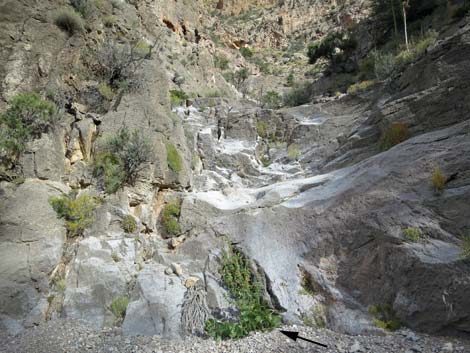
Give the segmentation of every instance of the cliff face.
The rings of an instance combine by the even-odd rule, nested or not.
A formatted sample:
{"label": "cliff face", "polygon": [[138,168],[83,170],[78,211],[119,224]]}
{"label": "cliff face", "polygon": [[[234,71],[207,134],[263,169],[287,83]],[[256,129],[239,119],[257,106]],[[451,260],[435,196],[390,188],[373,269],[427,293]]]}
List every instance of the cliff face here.
{"label": "cliff face", "polygon": [[[269,110],[257,103],[258,91],[288,91],[285,82],[291,71],[299,82],[310,69],[304,51],[305,43],[338,30],[356,29],[365,43],[371,34],[369,2],[362,1],[149,1],[100,1],[81,14],[75,33],[58,22],[59,10],[71,8],[67,1],[5,1],[0,6],[0,109],[5,115],[19,93],[35,92],[57,106],[57,122],[30,138],[13,162],[2,148],[0,195],[0,328],[11,333],[57,318],[82,319],[95,329],[119,324],[125,334],[180,338],[184,333],[181,321],[184,297],[195,282],[204,283],[204,295],[212,316],[222,319],[237,317],[237,310],[220,278],[221,252],[232,242],[252,263],[252,271],[261,279],[263,299],[289,323],[323,323],[334,330],[355,334],[380,331],[367,309],[381,304],[392,307],[395,318],[413,329],[431,332],[470,333],[470,269],[468,260],[461,256],[463,239],[470,234],[470,123],[469,119],[470,27],[467,17],[444,28],[437,40],[391,78],[359,93],[317,97],[308,104]],[[100,170],[108,142],[124,129],[148,142],[150,152],[133,177],[110,192],[107,176],[117,177],[114,169]],[[98,202],[83,232],[73,233],[67,223],[78,219],[58,216],[49,200],[67,195],[71,201],[90,196]],[[384,151],[382,133],[392,124],[406,125],[408,139]],[[320,93],[339,77],[319,68],[313,90]],[[270,69],[240,55],[239,48],[246,45],[267,60]],[[226,74],[249,68],[251,73],[242,86]],[[440,169],[446,184],[434,191],[431,178]],[[126,297],[125,314],[116,315],[116,299]],[[406,229],[419,231],[418,239],[407,239]],[[359,52],[368,50],[369,44],[359,43]],[[292,44],[301,42],[303,48],[295,49]],[[176,212],[167,205],[178,204]]]}

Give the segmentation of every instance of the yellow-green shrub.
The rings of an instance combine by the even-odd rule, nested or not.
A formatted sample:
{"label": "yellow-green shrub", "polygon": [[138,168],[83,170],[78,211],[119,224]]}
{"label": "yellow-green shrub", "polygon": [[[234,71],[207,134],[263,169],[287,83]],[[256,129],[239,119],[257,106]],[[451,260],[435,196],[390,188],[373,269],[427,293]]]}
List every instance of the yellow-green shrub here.
{"label": "yellow-green shrub", "polygon": [[431,182],[433,187],[435,191],[441,191],[444,189],[447,179],[440,169],[441,168],[436,168],[433,173],[432,175]]}
{"label": "yellow-green shrub", "polygon": [[386,150],[408,139],[410,135],[406,124],[400,123],[392,123],[383,131],[379,143],[382,150]]}
{"label": "yellow-green shrub", "polygon": [[167,204],[163,210],[162,215],[162,224],[165,230],[168,235],[176,235],[181,232],[181,228],[178,219],[180,215],[181,210],[179,201],[175,201]]}
{"label": "yellow-green shrub", "polygon": [[375,84],[375,81],[371,80],[365,80],[367,81],[362,81],[354,84],[348,87],[350,88],[347,89],[347,93],[353,95],[366,90]]}
{"label": "yellow-green shrub", "polygon": [[49,199],[49,203],[57,214],[58,218],[65,219],[65,224],[67,231],[67,236],[72,237],[82,235],[85,229],[94,223],[95,219],[95,210],[98,206],[100,202],[95,198],[87,195],[83,195],[75,199],[73,199],[68,196],[53,197]]}

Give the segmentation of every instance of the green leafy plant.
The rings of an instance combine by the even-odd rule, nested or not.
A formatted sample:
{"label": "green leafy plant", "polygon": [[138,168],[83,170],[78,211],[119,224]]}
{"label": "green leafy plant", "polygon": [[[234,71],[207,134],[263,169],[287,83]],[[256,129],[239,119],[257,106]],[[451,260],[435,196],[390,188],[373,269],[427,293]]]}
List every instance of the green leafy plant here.
{"label": "green leafy plant", "polygon": [[114,193],[125,183],[134,184],[138,174],[142,169],[145,163],[149,161],[152,153],[152,148],[148,139],[141,133],[136,130],[131,132],[125,127],[119,130],[116,134],[108,139],[101,148],[95,160],[94,176],[103,178],[106,192],[110,193]]}
{"label": "green leafy plant", "polygon": [[292,144],[288,146],[287,151],[288,157],[290,161],[298,160],[301,155],[300,151],[297,145],[293,144]]}
{"label": "green leafy plant", "polygon": [[260,137],[265,138],[268,136],[268,123],[264,121],[258,121],[256,124],[256,128],[257,132]]}
{"label": "green leafy plant", "polygon": [[103,97],[110,101],[114,98],[115,93],[111,87],[108,84],[104,83],[100,83],[98,86],[98,91],[101,95]]}
{"label": "green leafy plant", "polygon": [[413,227],[407,227],[407,228],[403,230],[403,233],[405,240],[412,242],[417,242],[421,239],[423,235],[421,230],[419,228]]}
{"label": "green leafy plant", "polygon": [[315,42],[308,45],[307,50],[307,55],[309,59],[309,64],[315,64],[317,60],[323,57],[330,59],[339,59],[340,54],[338,54],[337,48],[341,52],[349,52],[356,48],[357,42],[349,33],[343,32],[335,32],[329,34],[324,38],[320,41]]}
{"label": "green leafy plant", "polygon": [[395,70],[397,66],[397,59],[394,54],[390,53],[384,53],[377,51],[373,51],[372,56],[374,60],[374,70],[376,78],[381,81],[388,79],[392,75]]}
{"label": "green leafy plant", "polygon": [[394,331],[401,327],[401,323],[397,317],[396,314],[391,305],[387,304],[377,304],[377,305],[369,307],[368,311],[373,317],[373,321],[376,326],[380,327],[389,331]]}
{"label": "green leafy plant", "polygon": [[6,165],[14,163],[22,152],[25,150],[27,142],[35,138],[40,137],[41,133],[45,132],[53,126],[56,122],[57,115],[55,106],[52,102],[41,99],[36,93],[22,93],[13,97],[9,103],[9,106],[5,113],[0,115],[0,161]]}
{"label": "green leafy plant", "polygon": [[308,82],[303,84],[294,84],[290,91],[284,94],[283,99],[284,105],[289,107],[298,106],[310,102],[311,98],[311,86]]}
{"label": "green leafy plant", "polygon": [[470,259],[470,236],[467,236],[463,238],[461,245],[461,257],[464,259]]}
{"label": "green leafy plant", "polygon": [[54,21],[55,25],[62,30],[66,32],[71,36],[77,33],[83,32],[84,28],[83,21],[79,14],[78,14],[72,9],[68,8],[64,9],[58,11],[55,16]]}
{"label": "green leafy plant", "polygon": [[173,172],[178,173],[182,170],[183,164],[182,158],[181,157],[178,151],[174,145],[170,143],[166,143],[167,156],[167,160],[168,166]]}
{"label": "green leafy plant", "polygon": [[371,87],[375,84],[375,81],[371,80],[365,80],[367,81],[362,81],[354,84],[350,86],[347,90],[347,93],[353,95],[357,94],[361,92],[365,91]]}
{"label": "green leafy plant", "polygon": [[291,72],[290,72],[286,79],[286,85],[289,87],[293,87],[295,84],[295,78],[293,73]]}
{"label": "green leafy plant", "polygon": [[233,297],[240,312],[237,321],[233,322],[230,321],[222,322],[211,319],[207,321],[205,329],[208,334],[216,339],[241,338],[247,336],[251,331],[271,329],[278,326],[281,322],[280,318],[267,304],[263,299],[259,283],[250,271],[249,261],[240,252],[235,249],[231,248],[229,253],[224,252],[222,256],[222,265],[220,269],[220,274],[223,282],[230,292]]}
{"label": "green leafy plant", "polygon": [[182,105],[182,103],[188,99],[189,99],[189,97],[184,91],[180,90],[170,90],[170,99],[171,103],[173,106],[177,106]]}
{"label": "green leafy plant", "polygon": [[121,221],[121,226],[126,233],[134,233],[136,230],[137,232],[137,223],[134,217],[130,215],[127,215],[123,217]]}
{"label": "green leafy plant", "polygon": [[431,182],[433,187],[436,192],[439,192],[443,190],[447,181],[447,178],[443,173],[440,168],[436,168],[433,173],[431,178]]}
{"label": "green leafy plant", "polygon": [[224,56],[220,55],[216,55],[214,58],[214,66],[219,69],[224,70],[228,69],[229,65],[229,60]]}
{"label": "green leafy plant", "polygon": [[253,57],[253,51],[248,47],[241,47],[239,50],[242,56],[246,59]]}
{"label": "green leafy plant", "polygon": [[129,302],[129,298],[126,296],[122,296],[114,299],[111,304],[110,307],[111,312],[113,313],[117,320],[123,320],[126,314],[127,309]]}
{"label": "green leafy plant", "polygon": [[275,109],[279,108],[282,104],[282,97],[275,91],[268,91],[262,98],[261,100],[264,107],[266,107],[270,109]]}
{"label": "green leafy plant", "polygon": [[387,150],[396,145],[408,139],[410,136],[407,125],[402,123],[391,123],[382,133],[379,143],[381,150]]}
{"label": "green leafy plant", "polygon": [[176,235],[181,232],[181,228],[178,220],[180,215],[181,210],[179,201],[175,201],[167,204],[164,208],[162,214],[161,221],[166,233],[169,235]]}
{"label": "green leafy plant", "polygon": [[74,199],[66,195],[62,196],[49,198],[49,203],[57,214],[59,219],[64,219],[67,232],[67,236],[72,237],[82,235],[85,229],[93,224],[95,220],[95,209],[98,207],[99,203],[96,198],[87,195],[83,195]]}

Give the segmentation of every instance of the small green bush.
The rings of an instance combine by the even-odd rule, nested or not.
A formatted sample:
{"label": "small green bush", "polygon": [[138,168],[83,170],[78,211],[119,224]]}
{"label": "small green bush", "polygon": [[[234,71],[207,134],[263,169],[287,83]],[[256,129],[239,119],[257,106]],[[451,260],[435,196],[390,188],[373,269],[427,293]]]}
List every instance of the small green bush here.
{"label": "small green bush", "polygon": [[166,143],[167,156],[167,160],[168,166],[173,172],[178,173],[182,170],[183,162],[181,157],[178,151],[174,145],[170,143]]}
{"label": "small green bush", "polygon": [[286,79],[286,85],[289,87],[293,87],[295,84],[295,78],[293,73],[291,72],[290,72]]}
{"label": "small green bush", "polygon": [[70,9],[61,9],[55,16],[54,22],[57,27],[66,32],[71,36],[77,33],[83,32],[84,27],[82,18],[74,10]]}
{"label": "small green bush", "polygon": [[259,283],[254,277],[250,271],[249,261],[239,252],[232,248],[229,253],[224,252],[222,258],[222,265],[220,269],[220,274],[223,282],[235,299],[235,303],[240,311],[238,321],[234,322],[222,322],[211,319],[206,322],[205,329],[209,336],[219,339],[232,339],[246,337],[251,331],[271,329],[277,327],[281,322],[280,318],[267,304],[263,299]]}
{"label": "small green bush", "polygon": [[101,150],[95,160],[94,176],[104,178],[105,189],[109,193],[114,193],[125,183],[134,184],[138,174],[142,169],[145,163],[149,161],[152,153],[152,148],[148,139],[141,133],[136,130],[131,132],[125,127],[119,130],[117,134],[108,139],[103,146],[100,147]]}
{"label": "small green bush", "polygon": [[282,104],[282,97],[275,91],[268,91],[262,98],[261,100],[264,107],[271,109],[275,109],[279,108]]}
{"label": "small green bush", "polygon": [[229,60],[224,56],[220,55],[216,55],[214,58],[214,66],[219,69],[224,70],[228,69],[229,65]]}
{"label": "small green bush", "polygon": [[290,161],[298,160],[301,155],[300,150],[299,150],[297,145],[293,144],[291,144],[290,146],[289,144],[287,151],[288,157]]}
{"label": "small green bush", "polygon": [[356,83],[352,85],[347,89],[347,93],[353,95],[357,94],[366,90],[373,86],[375,83],[375,81],[371,80],[366,80],[368,81],[363,81]]}
{"label": "small green bush", "polygon": [[470,236],[467,236],[463,238],[461,245],[461,257],[464,259],[470,259]]}
{"label": "small green bush", "polygon": [[134,233],[137,229],[137,223],[134,217],[130,215],[127,215],[123,217],[121,221],[121,225],[123,229],[126,233]]}
{"label": "small green bush", "polygon": [[381,81],[388,79],[392,75],[395,70],[397,66],[397,60],[394,54],[388,53],[382,53],[378,51],[373,51],[372,55],[374,59],[374,70],[376,78]]}
{"label": "small green bush", "polygon": [[265,138],[268,136],[268,123],[264,121],[258,121],[256,124],[256,128],[257,132],[260,137]]}
{"label": "small green bush", "polygon": [[168,235],[175,235],[180,234],[181,230],[178,219],[181,211],[180,206],[180,202],[176,201],[166,205],[162,213],[162,224],[165,230]]}
{"label": "small green bush", "polygon": [[250,48],[246,47],[241,47],[239,50],[242,56],[246,59],[253,57],[253,52]]}
{"label": "small green bush", "polygon": [[403,233],[405,240],[412,242],[417,242],[421,239],[423,235],[421,230],[419,228],[413,227],[407,227],[407,228],[403,230]]}
{"label": "small green bush", "polygon": [[112,258],[114,262],[119,262],[121,260],[119,256],[116,252],[112,252],[111,254],[111,258]]}
{"label": "small green bush", "polygon": [[95,220],[95,209],[98,207],[99,203],[97,199],[86,195],[83,195],[75,199],[73,199],[68,196],[53,197],[49,199],[49,203],[57,214],[59,219],[64,219],[66,224],[67,234],[70,237],[82,235],[85,229],[93,224]]}
{"label": "small green bush", "polygon": [[88,19],[92,17],[98,13],[96,5],[95,7],[96,1],[90,0],[70,0],[71,5],[72,5],[75,9],[83,18]]}
{"label": "small green bush", "polygon": [[293,86],[291,90],[284,95],[283,100],[284,105],[290,107],[302,105],[310,102],[311,98],[311,87],[309,83],[303,84],[297,84]]}
{"label": "small green bush", "polygon": [[103,19],[103,23],[105,27],[110,28],[114,26],[117,22],[117,20],[116,16],[110,15],[109,16],[105,16]]}
{"label": "small green bush", "polygon": [[341,32],[335,32],[328,35],[320,41],[315,42],[308,45],[307,50],[307,55],[309,59],[309,64],[315,64],[317,60],[323,57],[330,59],[334,59],[335,56],[338,56],[337,49],[343,52],[349,52],[357,47],[357,41],[349,33]]}
{"label": "small green bush", "polygon": [[173,106],[177,106],[182,105],[182,103],[188,99],[189,99],[189,97],[184,91],[178,90],[170,90],[170,99],[171,103]]}
{"label": "small green bush", "polygon": [[115,93],[111,87],[105,83],[100,83],[98,87],[98,91],[102,97],[103,97],[110,101],[114,98]]}
{"label": "small green bush", "polygon": [[66,281],[63,277],[62,279],[58,280],[55,284],[57,291],[61,293],[64,293],[66,289]]}
{"label": "small green bush", "polygon": [[443,173],[440,168],[436,168],[433,173],[431,178],[431,182],[433,187],[435,191],[439,192],[443,190],[447,181],[447,178]]}
{"label": "small green bush", "polygon": [[380,304],[373,306],[369,307],[368,311],[373,317],[373,321],[376,326],[380,327],[389,331],[394,331],[401,327],[401,323],[397,317],[391,305],[387,304]]}
{"label": "small green bush", "polygon": [[113,313],[116,318],[116,319],[120,320],[124,319],[127,309],[129,302],[129,298],[126,296],[122,296],[114,299],[111,304],[110,307],[111,312]]}
{"label": "small green bush", "polygon": [[3,164],[14,163],[19,156],[24,150],[28,141],[38,137],[52,127],[56,122],[56,107],[52,102],[41,99],[36,93],[22,93],[13,97],[9,103],[9,107],[4,114],[0,114],[0,159]]}
{"label": "small green bush", "polygon": [[402,123],[392,123],[383,131],[379,143],[382,150],[387,150],[396,145],[408,139],[410,136],[408,129],[406,125]]}

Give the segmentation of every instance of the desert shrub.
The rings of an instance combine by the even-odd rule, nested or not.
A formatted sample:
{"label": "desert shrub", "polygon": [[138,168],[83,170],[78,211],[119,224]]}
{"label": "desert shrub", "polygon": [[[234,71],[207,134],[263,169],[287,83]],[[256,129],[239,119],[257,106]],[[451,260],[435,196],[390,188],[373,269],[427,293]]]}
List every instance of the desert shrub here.
{"label": "desert shrub", "polygon": [[56,213],[59,219],[64,219],[67,232],[67,236],[72,237],[82,235],[85,229],[93,224],[95,220],[95,210],[99,204],[98,199],[85,195],[79,197],[74,199],[68,196],[51,197],[48,201]]}
{"label": "desert shrub", "polygon": [[95,2],[91,0],[70,0],[71,5],[75,8],[75,9],[83,18],[88,19],[92,17],[97,14],[97,9],[95,5]]}
{"label": "desert shrub", "polygon": [[214,58],[214,66],[219,69],[224,70],[228,69],[229,65],[229,60],[224,56],[220,55],[216,55]]}
{"label": "desert shrub", "polygon": [[116,134],[110,138],[100,147],[101,151],[99,152],[95,161],[94,176],[103,177],[106,191],[110,193],[116,192],[125,182],[133,185],[138,174],[143,168],[145,163],[149,161],[152,153],[152,148],[148,139],[141,133],[135,130],[131,133],[124,127],[119,130]]}
{"label": "desert shrub", "polygon": [[110,28],[114,26],[116,24],[117,20],[116,16],[110,15],[109,16],[105,16],[103,19],[103,23],[105,27]]}
{"label": "desert shrub", "polygon": [[466,236],[462,241],[461,246],[461,257],[464,259],[470,259],[470,236]]}
{"label": "desert shrub", "polygon": [[112,258],[114,262],[119,262],[121,259],[117,253],[116,252],[112,252],[111,254],[111,258]]}
{"label": "desert shrub", "polygon": [[121,320],[124,319],[127,309],[129,302],[129,298],[126,296],[120,296],[122,297],[118,297],[113,300],[110,306],[110,309],[113,314],[117,320]]}
{"label": "desert shrub", "polygon": [[291,72],[290,72],[286,79],[286,85],[289,87],[293,87],[295,84],[295,78],[293,73]]}
{"label": "desert shrub", "polygon": [[41,133],[45,132],[53,126],[56,122],[58,117],[55,105],[51,102],[40,98],[37,94],[31,93],[24,93],[16,95],[12,98],[5,113],[0,114],[0,160],[4,165],[14,163],[19,156],[24,151],[27,142],[34,138],[40,137]]}
{"label": "desert shrub", "polygon": [[259,69],[261,73],[266,74],[270,74],[271,70],[270,69],[269,63],[260,58],[255,58],[253,62],[255,63],[255,64]]}
{"label": "desert shrub", "polygon": [[372,52],[372,56],[374,59],[374,69],[375,75],[377,79],[382,81],[388,79],[393,73],[396,68],[397,63],[395,55],[391,53],[384,53],[377,51]]}
{"label": "desert shrub", "polygon": [[56,288],[58,292],[63,293],[65,292],[66,288],[66,281],[63,277],[62,279],[60,279],[56,282],[55,283]]}
{"label": "desert shrub", "polygon": [[386,150],[408,139],[410,135],[406,124],[400,123],[391,123],[382,133],[379,143],[382,150]]}
{"label": "desert shrub", "polygon": [[176,235],[180,233],[181,229],[178,221],[180,214],[181,210],[179,201],[174,201],[176,202],[169,203],[165,206],[162,212],[162,224],[165,230],[168,235]]}
{"label": "desert shrub", "polygon": [[268,131],[268,123],[264,121],[258,121],[256,124],[256,128],[257,132],[260,137],[265,138],[268,136],[267,129]]}
{"label": "desert shrub", "polygon": [[167,156],[167,160],[168,166],[173,172],[178,173],[182,170],[183,162],[181,157],[178,151],[174,145],[170,143],[166,143]]}
{"label": "desert shrub", "polygon": [[412,242],[417,242],[421,239],[423,235],[421,230],[419,228],[413,227],[407,227],[407,228],[403,230],[403,233],[405,240]]}
{"label": "desert shrub", "polygon": [[390,331],[394,331],[401,327],[401,324],[394,311],[391,305],[387,304],[380,304],[373,306],[369,307],[368,311],[373,317],[373,321],[375,325],[382,328]]}
{"label": "desert shrub", "polygon": [[170,99],[172,106],[177,106],[182,105],[182,103],[186,101],[190,97],[184,91],[180,90],[170,90]]}
{"label": "desert shrub", "polygon": [[330,59],[336,59],[334,58],[343,55],[338,53],[345,53],[350,51],[356,48],[357,42],[349,33],[341,32],[334,32],[336,33],[331,33],[321,40],[313,43],[310,43],[307,48],[307,55],[309,59],[309,64],[315,64],[317,60],[323,57]]}
{"label": "desert shrub", "polygon": [[431,182],[434,189],[434,190],[438,192],[443,190],[447,181],[446,177],[443,173],[440,168],[436,168],[433,173],[431,178]]}
{"label": "desert shrub", "polygon": [[375,81],[371,80],[366,80],[368,81],[363,81],[356,83],[352,85],[347,89],[347,93],[353,95],[358,94],[356,93],[362,92],[366,90],[375,84]]}
{"label": "desert shrub", "polygon": [[226,81],[229,82],[233,83],[237,89],[241,89],[249,77],[251,73],[250,72],[247,68],[242,68],[234,72],[227,72],[223,75]]}
{"label": "desert shrub", "polygon": [[293,144],[292,144],[288,146],[287,152],[289,160],[293,161],[298,159],[299,158],[301,154],[299,149],[297,145]]}
{"label": "desert shrub", "polygon": [[238,320],[234,322],[228,321],[222,322],[211,319],[206,322],[206,332],[211,336],[217,339],[240,338],[247,336],[251,331],[271,329],[278,326],[281,322],[280,318],[268,305],[263,298],[259,282],[252,274],[250,270],[249,261],[238,251],[232,248],[229,253],[224,252],[222,258],[222,265],[220,269],[220,274],[223,282],[234,299],[240,313]]}
{"label": "desert shrub", "polygon": [[114,41],[108,41],[95,50],[89,52],[85,59],[87,65],[99,81],[107,85],[113,90],[128,91],[136,90],[142,85],[143,79],[138,69],[142,66],[145,60],[151,58],[152,49],[155,47],[156,43],[145,50],[140,47],[142,42],[128,43],[121,44]]}
{"label": "desert shrub", "polygon": [[263,155],[260,157],[260,161],[263,166],[264,167],[268,167],[271,163],[272,162],[270,157],[267,155]]}
{"label": "desert shrub", "polygon": [[279,108],[282,104],[282,97],[275,91],[269,91],[264,95],[263,95],[261,100],[264,108],[265,107],[266,107],[270,109],[275,109]]}
{"label": "desert shrub", "polygon": [[283,101],[284,105],[291,107],[301,105],[310,102],[311,98],[311,88],[309,83],[304,84],[294,85],[290,91],[286,93],[283,97]]}
{"label": "desert shrub", "polygon": [[121,221],[121,226],[126,233],[134,233],[137,229],[137,223],[134,217],[130,215],[127,215],[123,217]]}
{"label": "desert shrub", "polygon": [[246,59],[253,57],[253,52],[250,48],[246,47],[241,47],[239,50],[242,56]]}
{"label": "desert shrub", "polygon": [[100,83],[98,87],[98,91],[101,95],[102,96],[108,100],[112,100],[114,97],[115,93],[111,87],[108,84],[104,83]]}
{"label": "desert shrub", "polygon": [[55,25],[72,36],[76,33],[79,33],[83,31],[84,27],[83,21],[79,14],[77,14],[74,10],[70,9],[63,9],[59,10],[55,16],[54,21]]}

